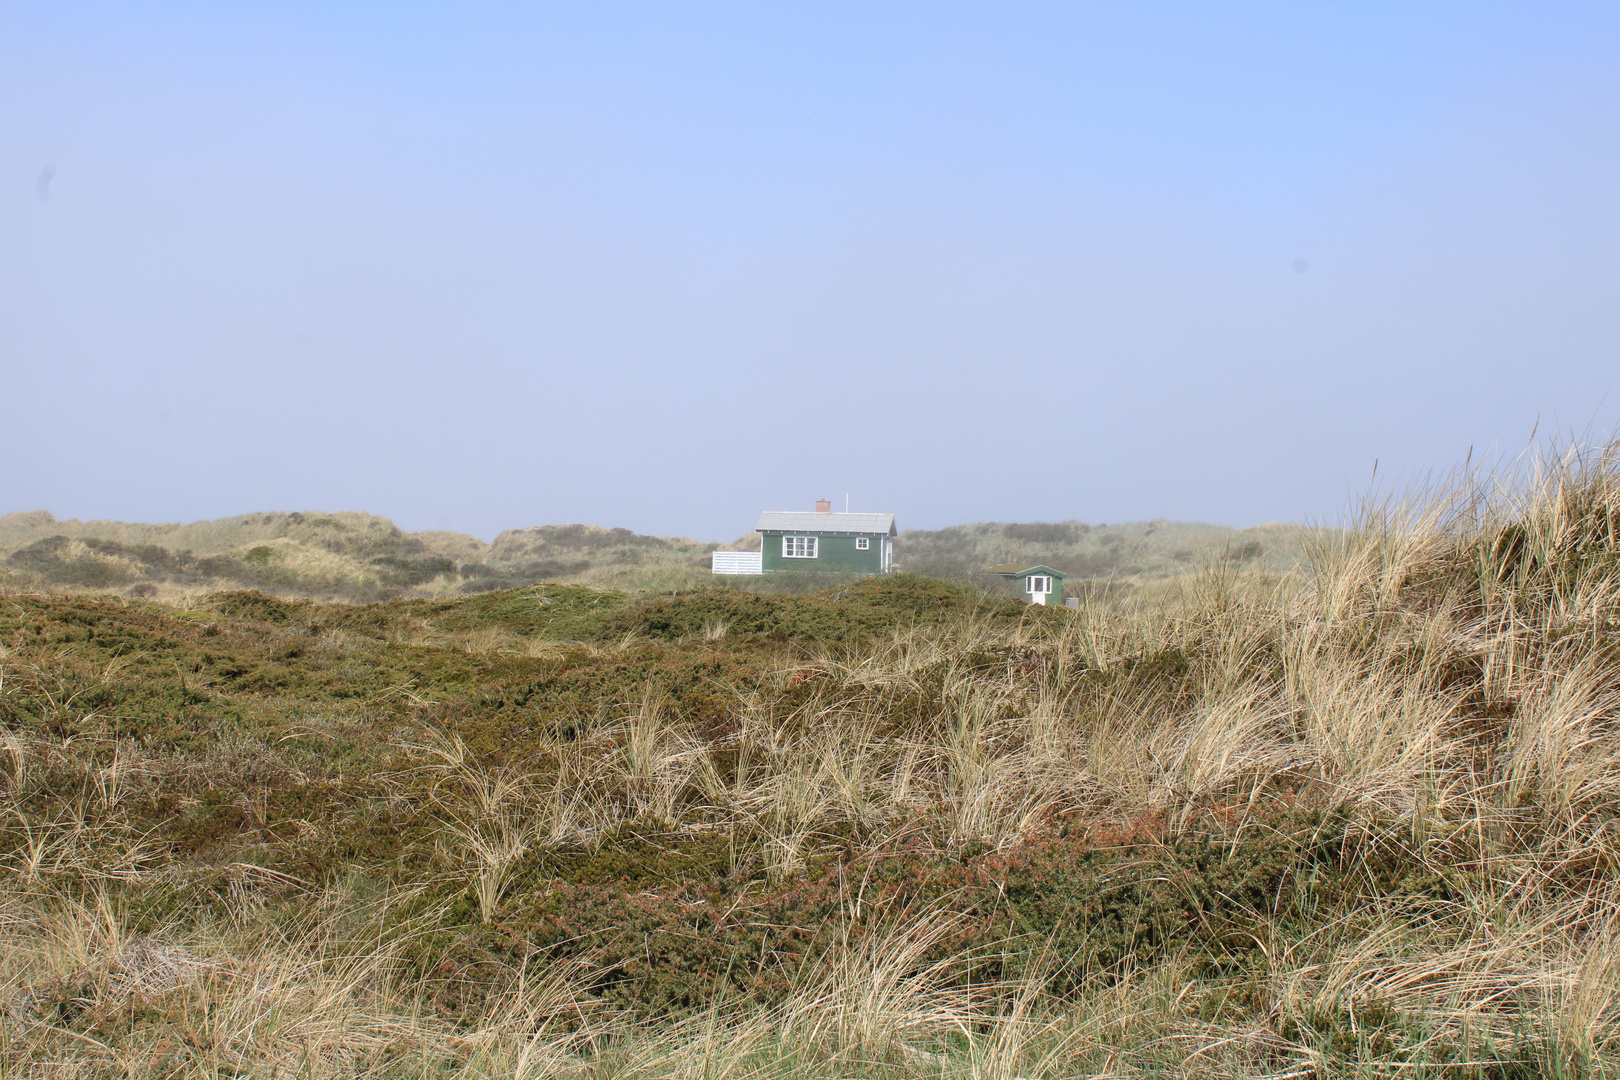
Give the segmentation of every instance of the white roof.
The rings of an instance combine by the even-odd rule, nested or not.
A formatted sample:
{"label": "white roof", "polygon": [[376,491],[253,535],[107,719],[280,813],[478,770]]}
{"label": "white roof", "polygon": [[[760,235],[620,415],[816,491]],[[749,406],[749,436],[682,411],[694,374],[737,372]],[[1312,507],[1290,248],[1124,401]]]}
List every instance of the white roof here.
{"label": "white roof", "polygon": [[756,526],[756,531],[809,532],[837,532],[896,535],[893,513],[828,513],[785,511],[765,511]]}

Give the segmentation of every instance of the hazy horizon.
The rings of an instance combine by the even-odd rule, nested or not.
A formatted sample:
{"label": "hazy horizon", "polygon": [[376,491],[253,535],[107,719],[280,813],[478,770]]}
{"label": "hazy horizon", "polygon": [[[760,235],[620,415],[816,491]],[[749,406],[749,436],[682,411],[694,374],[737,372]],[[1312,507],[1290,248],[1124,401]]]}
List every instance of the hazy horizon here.
{"label": "hazy horizon", "polygon": [[740,537],[763,509],[807,507],[820,496],[928,529],[975,521],[1196,521],[1235,526],[1331,518],[1373,481],[1452,469],[1468,456],[1517,455],[1535,431],[1608,435],[1620,418],[1613,392],[1620,332],[1620,9],[1598,4],[1375,5],[1346,10],[1272,4],[1018,5],[567,7],[101,4],[59,8],[0,2],[0,360],[11,407],[0,433],[0,513],[47,508],[60,518],[190,522],[269,510],[366,510],[411,530],[448,529],[488,539],[504,528],[578,521],[663,536]]}
{"label": "hazy horizon", "polygon": [[[31,510],[0,513],[0,517],[22,517],[42,512],[50,514],[54,522],[62,524],[77,523],[82,525],[105,524],[157,527],[192,527],[237,517],[250,517],[261,514],[323,514],[356,513],[391,521],[388,516],[354,508],[311,507],[298,510],[266,509],[221,517],[166,521],[71,517],[56,514],[47,507],[36,507]],[[577,522],[549,521],[505,525],[488,534],[479,534],[457,529],[411,529],[400,526],[403,532],[450,532],[472,537],[486,544],[492,543],[503,533],[535,528],[581,526],[609,529],[623,528],[610,522]],[[1124,527],[1162,523],[1205,528],[1260,529],[1300,524],[1275,520],[1232,526],[1212,522],[1178,521],[1161,517],[1126,521],[1080,523],[1098,528]],[[896,525],[902,533],[913,530],[933,532],[945,529],[984,525],[1063,524],[1080,519],[1068,518],[1049,522],[1000,522],[980,520],[954,522],[928,528],[914,527],[897,520]],[[732,536],[695,536],[683,534],[650,534],[666,539],[685,539],[703,543],[729,544],[752,535],[754,531],[751,525]]]}

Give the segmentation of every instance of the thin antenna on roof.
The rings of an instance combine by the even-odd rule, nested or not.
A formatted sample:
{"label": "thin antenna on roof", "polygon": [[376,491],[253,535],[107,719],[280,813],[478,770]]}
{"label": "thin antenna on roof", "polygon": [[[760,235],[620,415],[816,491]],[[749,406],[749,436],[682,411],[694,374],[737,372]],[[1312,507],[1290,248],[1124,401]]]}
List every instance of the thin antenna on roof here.
{"label": "thin antenna on roof", "polygon": [[849,511],[849,499],[850,493],[846,490],[846,507],[845,512],[848,513]]}

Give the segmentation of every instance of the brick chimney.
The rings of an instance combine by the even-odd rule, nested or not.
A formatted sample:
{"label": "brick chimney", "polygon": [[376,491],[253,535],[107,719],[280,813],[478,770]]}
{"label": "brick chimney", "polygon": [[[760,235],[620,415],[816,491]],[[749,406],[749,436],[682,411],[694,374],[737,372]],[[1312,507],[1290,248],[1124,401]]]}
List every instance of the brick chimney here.
{"label": "brick chimney", "polygon": [[831,513],[831,503],[827,500],[817,500],[815,506],[816,513]]}

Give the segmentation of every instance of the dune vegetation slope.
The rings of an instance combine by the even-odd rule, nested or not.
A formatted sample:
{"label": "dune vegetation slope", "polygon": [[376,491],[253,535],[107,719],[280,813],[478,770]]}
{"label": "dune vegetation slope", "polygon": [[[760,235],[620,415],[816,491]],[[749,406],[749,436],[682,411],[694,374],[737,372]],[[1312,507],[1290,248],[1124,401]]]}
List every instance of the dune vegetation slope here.
{"label": "dune vegetation slope", "polygon": [[1612,452],[1570,459],[1524,485],[1464,483],[1417,506],[1372,505],[1354,530],[1322,535],[1305,571],[1282,576],[1231,562],[1071,611],[1030,607],[959,584],[902,575],[794,597],[708,590],[653,596],[560,585],[351,607],[228,591],[182,607],[119,596],[12,594],[0,599],[0,845],[7,867],[0,889],[0,1068],[16,1076],[581,1077],[1600,1076],[1620,1069],[1620,839],[1620,463]]}
{"label": "dune vegetation slope", "polygon": [[[627,529],[579,525],[556,525],[507,530],[490,543],[456,532],[404,532],[388,519],[362,513],[266,513],[188,524],[147,525],[102,521],[60,521],[46,511],[0,515],[0,588],[67,593],[118,592],[126,596],[183,603],[209,592],[249,588],[284,597],[368,603],[399,597],[461,596],[543,583],[580,584],[624,590],[674,590],[710,585],[752,591],[802,591],[804,583],[781,578],[713,578],[709,553],[720,548],[758,550],[761,538],[754,532],[729,545],[637,534]],[[961,581],[1010,596],[1012,588],[984,570],[1005,562],[1044,563],[1072,575],[1074,591],[1117,593],[1154,579],[1182,574],[1213,559],[1281,571],[1300,565],[1310,530],[1274,525],[1245,530],[1163,521],[1108,526],[1072,522],[1027,524],[983,523],[934,531],[908,530],[898,538],[899,568],[916,574]]]}
{"label": "dune vegetation slope", "polygon": [[189,524],[149,525],[102,521],[59,521],[45,511],[0,516],[0,582],[10,587],[56,592],[117,591],[127,596],[182,602],[210,591],[248,588],[282,596],[368,603],[400,596],[453,596],[500,590],[548,581],[658,589],[693,584],[708,568],[710,546],[688,539],[645,536],[621,528],[563,525],[507,530],[490,544],[470,535],[438,531],[406,533],[388,519],[362,513],[264,513]]}
{"label": "dune vegetation slope", "polygon": [[1320,529],[1275,523],[1240,530],[1219,526],[1161,520],[1109,525],[1070,521],[1050,523],[980,523],[935,530],[909,530],[901,534],[897,547],[906,572],[968,582],[992,592],[1017,596],[1016,587],[985,572],[988,567],[1010,563],[1043,564],[1068,575],[1070,595],[1118,595],[1153,581],[1184,575],[1217,562],[1279,573],[1294,570],[1305,562],[1308,546]]}

